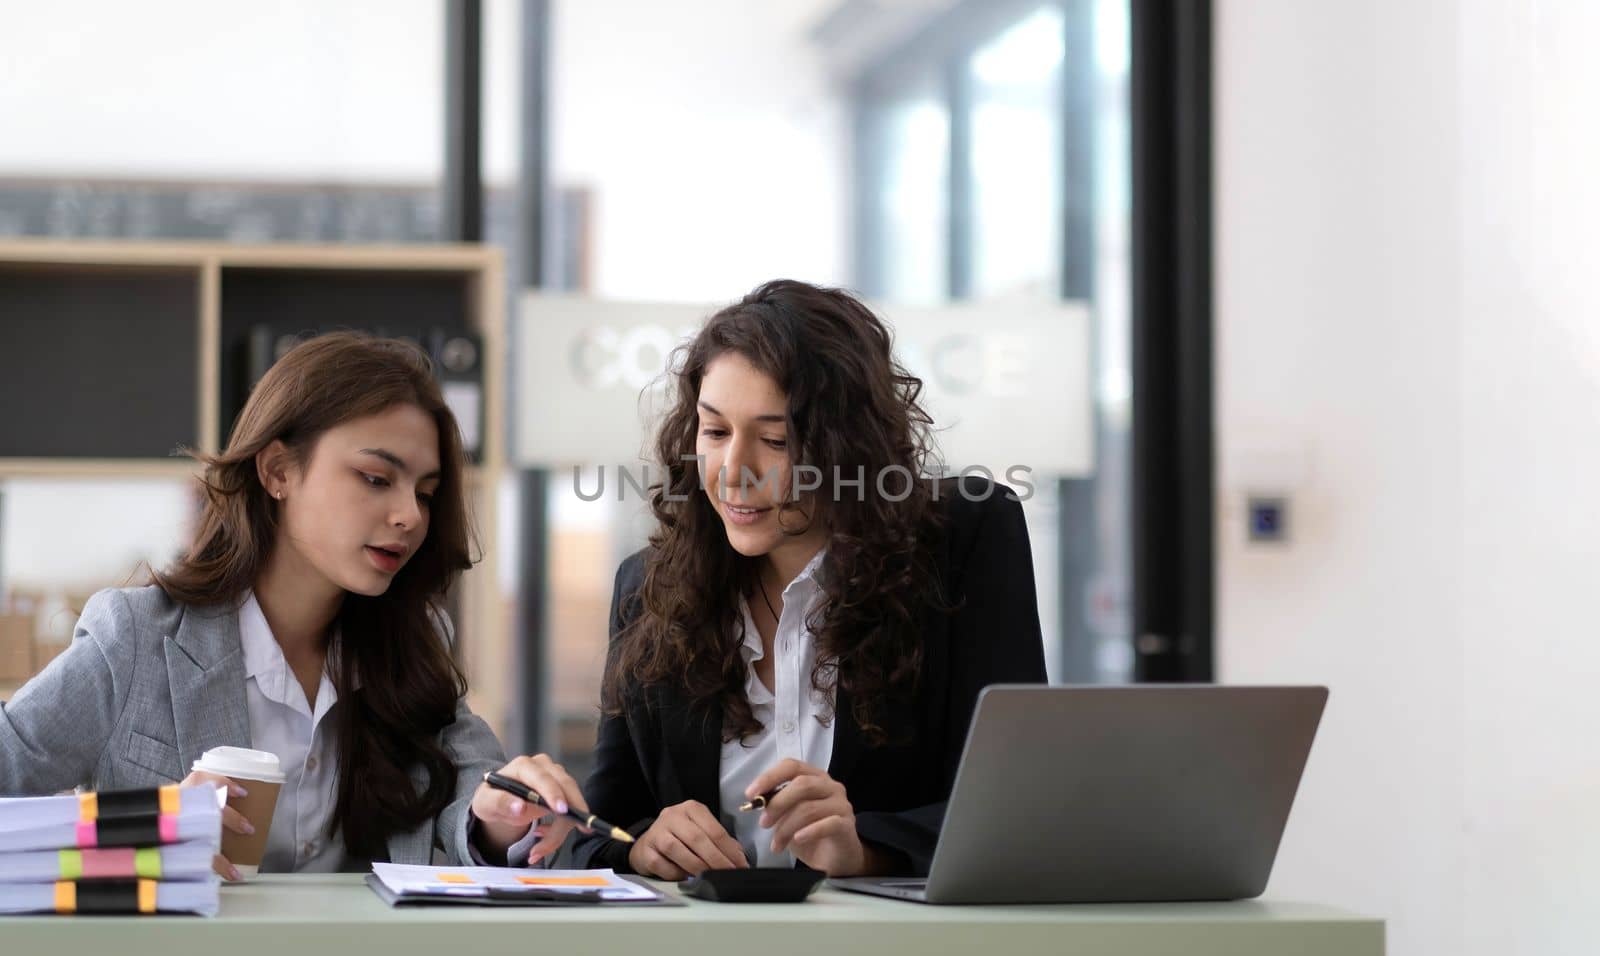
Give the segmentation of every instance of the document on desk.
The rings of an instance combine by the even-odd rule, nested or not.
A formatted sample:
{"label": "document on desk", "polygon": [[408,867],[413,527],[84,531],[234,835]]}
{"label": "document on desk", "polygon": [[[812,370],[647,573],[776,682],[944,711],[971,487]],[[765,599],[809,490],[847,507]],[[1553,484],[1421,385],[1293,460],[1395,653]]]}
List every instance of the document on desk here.
{"label": "document on desk", "polygon": [[219,796],[217,788],[181,788],[175,784],[162,787],[98,793],[88,792],[39,797],[0,798],[0,831],[31,830],[119,818],[163,816],[178,817],[218,817],[226,796]]}
{"label": "document on desk", "polygon": [[0,885],[0,916],[30,914],[141,915],[158,914],[192,914],[210,917],[219,912],[219,880],[212,876],[201,881],[175,882],[148,880],[97,880],[78,882],[17,883]]}
{"label": "document on desk", "polygon": [[28,798],[0,798],[0,854],[47,850],[158,846],[188,842],[206,842],[215,848],[220,840],[221,814],[227,795],[221,788],[204,787],[180,788],[174,785],[160,788]]}
{"label": "document on desk", "polygon": [[487,867],[444,867],[375,863],[367,884],[392,906],[407,903],[457,903],[499,905],[550,905],[596,903],[674,903],[656,889],[605,869],[581,870],[551,870]]}
{"label": "document on desk", "polygon": [[41,850],[20,852],[0,852],[0,893],[4,892],[4,884],[69,882],[108,879],[141,879],[170,881],[203,881],[212,877],[212,860],[218,848],[215,840],[173,844],[155,847]]}

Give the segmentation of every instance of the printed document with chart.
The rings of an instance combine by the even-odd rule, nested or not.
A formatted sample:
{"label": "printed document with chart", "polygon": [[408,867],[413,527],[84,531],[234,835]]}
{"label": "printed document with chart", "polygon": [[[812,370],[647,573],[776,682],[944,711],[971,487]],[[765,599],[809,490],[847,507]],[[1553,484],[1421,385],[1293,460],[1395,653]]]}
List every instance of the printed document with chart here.
{"label": "printed document with chart", "polygon": [[551,870],[491,867],[444,867],[375,863],[367,884],[390,905],[413,903],[477,903],[493,905],[549,905],[593,903],[673,903],[656,889],[606,869],[578,870]]}

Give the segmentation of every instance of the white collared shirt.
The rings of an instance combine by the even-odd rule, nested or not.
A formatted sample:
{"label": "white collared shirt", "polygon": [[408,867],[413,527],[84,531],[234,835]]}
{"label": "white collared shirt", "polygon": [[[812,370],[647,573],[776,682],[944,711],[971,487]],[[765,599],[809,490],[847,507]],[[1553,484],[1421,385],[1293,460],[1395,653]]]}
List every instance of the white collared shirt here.
{"label": "white collared shirt", "polygon": [[834,722],[821,723],[832,714],[835,696],[831,681],[825,694],[812,688],[812,671],[817,658],[816,637],[807,627],[807,621],[826,595],[818,578],[826,550],[818,553],[783,591],[783,606],[774,638],[774,686],[770,690],[762,683],[753,664],[765,657],[759,632],[754,623],[747,602],[741,599],[744,639],[740,650],[746,666],[745,694],[763,730],[741,740],[723,742],[720,759],[719,792],[724,821],[731,817],[735,825],[735,836],[754,865],[765,867],[792,867],[795,859],[788,850],[775,854],[770,850],[772,830],[759,827],[760,812],[739,813],[737,808],[746,801],[744,790],[757,776],[787,757],[826,770],[833,751]]}
{"label": "white collared shirt", "polygon": [[314,708],[291,670],[252,591],[238,612],[239,628],[246,673],[246,697],[253,749],[276,753],[286,777],[276,804],[260,872],[338,872],[346,862],[343,840],[336,832],[331,838],[326,832],[337,799],[338,756],[335,729],[327,718],[337,702],[337,693],[324,667]]}

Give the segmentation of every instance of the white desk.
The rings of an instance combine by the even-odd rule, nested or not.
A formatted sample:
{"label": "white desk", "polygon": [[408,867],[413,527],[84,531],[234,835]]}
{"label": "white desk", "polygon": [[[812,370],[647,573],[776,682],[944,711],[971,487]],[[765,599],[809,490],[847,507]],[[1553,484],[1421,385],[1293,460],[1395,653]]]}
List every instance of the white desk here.
{"label": "white desk", "polygon": [[1017,954],[1239,956],[1380,956],[1384,950],[1383,921],[1317,905],[1255,901],[1228,903],[937,907],[819,889],[806,903],[781,905],[721,904],[692,900],[684,907],[572,907],[550,908],[437,907],[389,909],[363,884],[359,875],[266,875],[251,885],[223,887],[222,913],[215,919],[176,917],[0,917],[0,948],[7,954],[102,953],[114,956],[309,956],[320,953],[389,956],[644,954],[651,956],[841,956],[845,954]]}

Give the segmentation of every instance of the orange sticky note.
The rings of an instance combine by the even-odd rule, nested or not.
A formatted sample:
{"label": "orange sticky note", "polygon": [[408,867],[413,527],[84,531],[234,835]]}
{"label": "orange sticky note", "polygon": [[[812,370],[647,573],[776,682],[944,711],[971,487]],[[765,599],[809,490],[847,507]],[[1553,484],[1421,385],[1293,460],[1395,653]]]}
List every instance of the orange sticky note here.
{"label": "orange sticky note", "polygon": [[474,880],[465,874],[451,873],[442,873],[437,876],[438,882],[452,884],[462,884],[469,885],[474,884]]}
{"label": "orange sticky note", "polygon": [[525,885],[536,886],[596,887],[601,888],[610,885],[607,879],[603,876],[565,877],[534,877],[518,876],[517,881]]}

